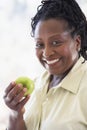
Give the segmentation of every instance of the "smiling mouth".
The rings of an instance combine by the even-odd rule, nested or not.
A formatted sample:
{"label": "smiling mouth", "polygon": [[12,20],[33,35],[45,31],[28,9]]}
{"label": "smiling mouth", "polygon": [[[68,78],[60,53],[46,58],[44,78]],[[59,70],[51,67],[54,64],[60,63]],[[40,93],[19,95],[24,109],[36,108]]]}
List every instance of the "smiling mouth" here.
{"label": "smiling mouth", "polygon": [[42,60],[44,61],[49,65],[51,65],[57,63],[59,61],[59,57],[58,59],[51,60],[49,61],[45,59]]}

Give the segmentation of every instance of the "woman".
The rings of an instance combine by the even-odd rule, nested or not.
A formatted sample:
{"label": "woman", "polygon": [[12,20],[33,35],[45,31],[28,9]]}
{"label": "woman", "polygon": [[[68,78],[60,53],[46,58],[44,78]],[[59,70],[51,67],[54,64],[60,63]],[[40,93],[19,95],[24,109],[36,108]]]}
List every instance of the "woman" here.
{"label": "woman", "polygon": [[[35,41],[36,55],[40,62],[46,70],[35,82],[35,89],[32,95],[27,97],[23,98],[25,91],[26,93],[26,88],[20,91],[22,84],[17,85],[14,81],[7,87],[4,98],[6,105],[11,109],[11,113],[9,119],[8,130],[87,130],[87,107],[86,103],[87,93],[87,63],[86,61],[87,57],[86,53],[87,47],[87,23],[86,18],[83,13],[79,6],[75,0],[44,0],[38,8],[36,15],[33,18],[31,23],[32,29],[32,36],[34,37]],[[28,113],[25,112],[24,106],[28,100]],[[26,115],[27,115],[24,120],[24,111]]]}

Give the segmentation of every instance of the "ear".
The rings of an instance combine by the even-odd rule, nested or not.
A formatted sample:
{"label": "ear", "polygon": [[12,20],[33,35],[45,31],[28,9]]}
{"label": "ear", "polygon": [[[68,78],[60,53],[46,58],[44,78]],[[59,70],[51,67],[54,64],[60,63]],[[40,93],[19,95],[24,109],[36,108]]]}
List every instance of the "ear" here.
{"label": "ear", "polygon": [[80,51],[81,47],[81,36],[80,35],[76,35],[75,38],[76,44],[76,48],[78,52]]}

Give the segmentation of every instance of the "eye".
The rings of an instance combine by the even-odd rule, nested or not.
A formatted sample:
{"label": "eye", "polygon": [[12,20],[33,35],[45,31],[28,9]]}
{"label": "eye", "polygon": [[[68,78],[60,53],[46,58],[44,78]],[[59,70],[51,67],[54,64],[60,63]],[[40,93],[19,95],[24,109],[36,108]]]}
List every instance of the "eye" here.
{"label": "eye", "polygon": [[44,46],[44,44],[42,43],[36,43],[35,47],[37,48],[35,49],[43,48]]}
{"label": "eye", "polygon": [[58,43],[58,41],[53,41],[52,43],[53,45],[57,45]]}
{"label": "eye", "polygon": [[52,45],[58,46],[62,44],[62,42],[60,41],[54,41],[53,40]]}

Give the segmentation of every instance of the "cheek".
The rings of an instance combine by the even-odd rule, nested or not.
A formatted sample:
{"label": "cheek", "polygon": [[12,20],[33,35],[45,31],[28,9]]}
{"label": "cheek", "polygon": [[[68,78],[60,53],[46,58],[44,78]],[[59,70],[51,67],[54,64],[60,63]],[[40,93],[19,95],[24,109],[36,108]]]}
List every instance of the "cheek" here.
{"label": "cheek", "polygon": [[72,58],[72,60],[76,59],[78,56],[78,52],[76,47],[75,44],[70,47],[70,51]]}
{"label": "cheek", "polygon": [[38,60],[42,60],[41,59],[42,52],[40,50],[36,49],[36,58],[37,56]]}
{"label": "cheek", "polygon": [[67,59],[67,62],[72,62],[77,56],[77,52],[73,46],[67,46],[63,47],[60,51],[61,55],[63,56],[66,61]]}
{"label": "cheek", "polygon": [[77,59],[78,57],[78,53],[75,47],[76,46],[70,46],[66,48],[65,47],[64,52],[65,56],[69,64],[73,64]]}
{"label": "cheek", "polygon": [[65,46],[63,47],[61,47],[58,52],[60,53],[58,54],[60,54],[64,57],[69,57],[71,55],[71,51],[69,47]]}
{"label": "cheek", "polygon": [[40,64],[45,68],[45,65],[43,61],[42,60],[42,51],[41,50],[37,51],[36,49],[36,56]]}

